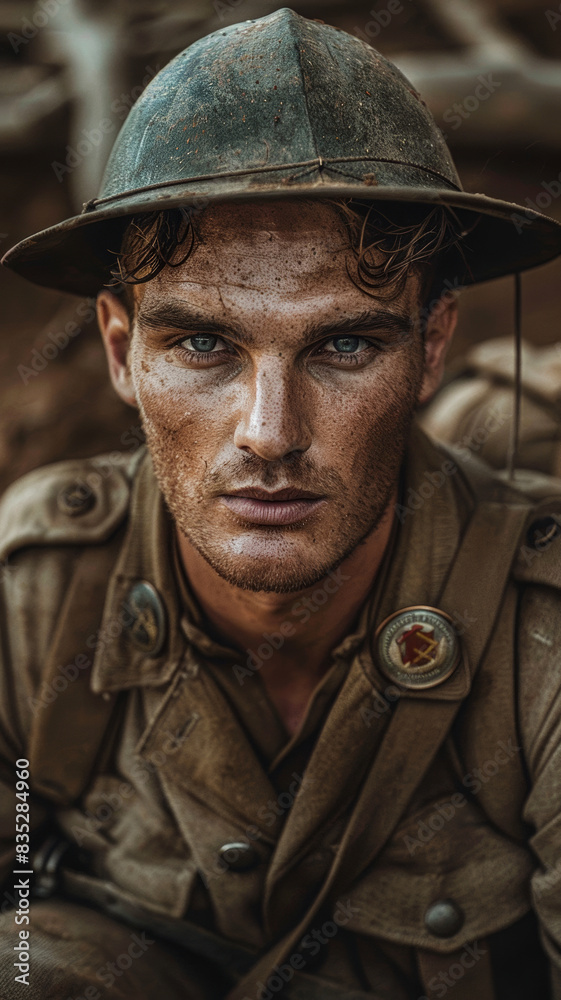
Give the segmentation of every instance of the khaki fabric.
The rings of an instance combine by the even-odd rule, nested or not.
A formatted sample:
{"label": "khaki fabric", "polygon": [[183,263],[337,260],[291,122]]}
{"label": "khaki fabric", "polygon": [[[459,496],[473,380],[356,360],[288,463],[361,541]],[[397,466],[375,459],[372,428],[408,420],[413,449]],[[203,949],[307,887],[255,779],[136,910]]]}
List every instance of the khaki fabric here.
{"label": "khaki fabric", "polygon": [[[71,679],[79,654],[92,663],[90,700],[98,706],[101,753],[79,794],[66,794],[60,783],[66,761],[38,760],[32,816],[39,837],[54,825],[90,854],[90,877],[105,879],[118,897],[174,919],[187,918],[251,949],[262,950],[301,919],[324,881],[347,826],[365,774],[382,745],[396,697],[409,698],[419,709],[453,696],[445,685],[422,692],[398,692],[378,670],[371,651],[374,628],[396,610],[414,605],[436,606],[473,512],[483,495],[506,505],[528,503],[527,498],[437,446],[414,429],[408,451],[394,533],[374,587],[351,633],[333,653],[333,665],[316,690],[299,733],[288,739],[256,671],[238,681],[245,655],[214,637],[180,573],[171,525],[147,455],[66,463],[31,474],[8,491],[2,507],[2,650],[0,728],[2,873],[8,880],[13,858],[14,760],[26,756],[45,714],[82,683]],[[323,916],[307,946],[306,971],[342,992],[404,1000],[437,995],[457,957],[536,910],[551,961],[561,970],[561,880],[556,879],[561,808],[559,775],[561,639],[559,544],[557,540],[537,550],[523,541],[505,593],[495,595],[499,617],[458,717],[392,835],[362,875],[337,899],[334,937],[322,934]],[[133,643],[126,613],[129,590],[138,579],[154,585],[165,607],[166,637],[160,653],[149,657]],[[97,503],[82,515],[72,517],[60,511],[56,498],[73,480],[95,475]],[[427,911],[437,900],[452,900],[465,917],[455,935],[439,938],[424,924]],[[62,651],[68,623],[59,635],[62,608],[72,611],[74,598],[93,623],[59,665],[51,650]],[[248,841],[259,856],[254,868],[236,872],[225,869],[217,854],[222,844]],[[454,620],[460,643],[469,646],[470,594],[464,604],[443,608]],[[70,716],[62,734],[76,783],[81,760]],[[529,508],[529,519],[561,512],[560,485],[551,482],[551,500]],[[111,550],[107,571],[91,600],[92,558]],[[491,538],[470,575],[475,581],[500,554]],[[482,963],[465,961],[462,990],[481,979]],[[383,810],[393,788],[380,787],[371,810]],[[438,979],[427,994],[425,967]]]}
{"label": "khaki fabric", "polygon": [[28,986],[14,981],[14,947],[19,941],[18,928],[13,924],[0,935],[0,994],[3,1000],[81,1000],[162,1000],[215,1000],[221,981],[200,962],[181,956],[177,950],[163,945],[145,932],[133,931],[93,910],[67,902],[36,903],[31,907],[30,956],[31,971]]}

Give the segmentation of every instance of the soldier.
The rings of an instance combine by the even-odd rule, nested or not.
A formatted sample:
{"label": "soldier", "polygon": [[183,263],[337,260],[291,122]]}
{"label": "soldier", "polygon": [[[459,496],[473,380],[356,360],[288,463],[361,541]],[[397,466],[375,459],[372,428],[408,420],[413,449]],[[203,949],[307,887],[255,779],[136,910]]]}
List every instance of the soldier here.
{"label": "soldier", "polygon": [[54,998],[347,998],[483,998],[561,997],[561,844],[560,563],[561,496],[552,480],[534,497],[498,479],[478,461],[433,444],[415,425],[414,414],[438,386],[457,311],[450,289],[545,262],[561,251],[559,224],[511,205],[463,192],[445,143],[419,96],[393,66],[362,41],[286,9],[205,37],[177,56],[146,89],[117,138],[101,192],[79,215],[10,250],[5,264],[36,282],[80,294],[98,293],[99,321],[115,390],[140,413],[148,448],[38,469],[10,488],[2,505],[2,853],[6,893],[1,930],[1,997]]}

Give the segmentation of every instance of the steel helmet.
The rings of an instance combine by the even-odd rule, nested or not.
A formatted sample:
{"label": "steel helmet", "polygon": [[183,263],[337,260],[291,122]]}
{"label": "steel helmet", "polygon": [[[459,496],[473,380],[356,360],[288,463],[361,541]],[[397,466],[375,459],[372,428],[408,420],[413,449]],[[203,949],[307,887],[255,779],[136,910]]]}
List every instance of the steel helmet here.
{"label": "steel helmet", "polygon": [[447,206],[459,214],[464,234],[460,250],[448,250],[444,266],[456,285],[470,284],[541,264],[561,253],[561,225],[550,218],[511,203],[464,191],[442,134],[417,92],[394,66],[367,43],[335,27],[304,18],[286,7],[264,17],[231,25],[202,38],[177,55],[148,85],[124,122],[110,156],[99,196],[86,203],[82,213],[20,242],[5,255],[3,263],[35,283],[82,295],[94,295],[109,279],[126,225],[132,214],[182,206],[203,207],[211,202],[289,197],[326,198],[353,196],[362,200]]}

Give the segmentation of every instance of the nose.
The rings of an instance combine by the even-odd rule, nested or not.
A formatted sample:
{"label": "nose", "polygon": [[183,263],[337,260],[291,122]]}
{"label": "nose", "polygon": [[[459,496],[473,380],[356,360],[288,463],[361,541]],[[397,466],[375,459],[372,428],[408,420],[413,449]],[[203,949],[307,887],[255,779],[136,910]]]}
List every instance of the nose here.
{"label": "nose", "polygon": [[254,372],[242,405],[242,412],[236,428],[234,442],[237,447],[268,461],[277,461],[287,457],[293,453],[304,452],[310,447],[312,439],[307,412],[307,401],[297,374],[280,360],[268,357]]}

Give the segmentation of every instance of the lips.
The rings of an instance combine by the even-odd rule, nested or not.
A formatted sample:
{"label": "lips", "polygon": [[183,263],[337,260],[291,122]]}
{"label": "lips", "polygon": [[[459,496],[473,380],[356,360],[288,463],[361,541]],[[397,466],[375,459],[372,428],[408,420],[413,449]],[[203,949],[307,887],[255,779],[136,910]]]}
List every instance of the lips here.
{"label": "lips", "polygon": [[317,510],[326,501],[323,496],[293,487],[270,491],[255,487],[248,487],[233,491],[220,497],[221,502],[236,515],[244,520],[257,525],[288,525],[304,520]]}

